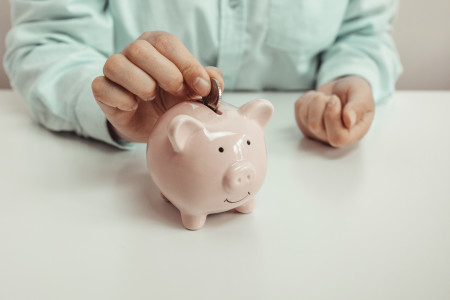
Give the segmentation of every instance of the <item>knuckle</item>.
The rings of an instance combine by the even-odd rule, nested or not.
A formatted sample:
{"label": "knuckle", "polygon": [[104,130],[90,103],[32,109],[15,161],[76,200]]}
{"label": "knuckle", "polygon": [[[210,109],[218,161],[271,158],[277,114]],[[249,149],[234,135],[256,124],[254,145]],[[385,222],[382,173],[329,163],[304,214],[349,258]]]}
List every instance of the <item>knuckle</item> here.
{"label": "knuckle", "polygon": [[146,100],[153,99],[155,96],[156,88],[156,84],[154,83],[150,83],[147,87],[141,90],[139,94],[139,97]]}
{"label": "knuckle", "polygon": [[138,38],[139,39],[146,40],[150,38],[155,34],[155,31],[146,31],[142,33]]}
{"label": "knuckle", "polygon": [[300,115],[300,116],[302,119],[306,119],[308,115],[308,107],[306,105],[302,105],[304,106],[301,106],[299,111]]}
{"label": "knuckle", "polygon": [[99,76],[94,79],[91,85],[91,88],[95,98],[101,98],[104,88],[104,83],[105,79],[103,76]]}
{"label": "knuckle", "polygon": [[165,32],[161,32],[161,33],[156,35],[152,44],[156,48],[160,51],[164,52],[164,51],[169,49],[177,42],[178,38],[173,34]]}
{"label": "knuckle", "polygon": [[116,74],[117,70],[121,67],[122,63],[122,58],[121,54],[115,54],[111,56],[110,56],[105,63],[103,70],[104,75],[107,77],[111,76]]}
{"label": "knuckle", "polygon": [[181,71],[186,78],[190,78],[201,77],[202,75],[201,71],[199,66],[198,66],[193,62],[187,62],[182,65],[180,65],[180,67]]}
{"label": "knuckle", "polygon": [[330,98],[331,97],[325,94],[322,93],[318,95],[314,98],[314,100],[316,103],[320,103],[322,105],[326,104],[326,102],[327,104]]}
{"label": "knuckle", "polygon": [[212,73],[223,78],[223,72],[218,68],[214,66],[206,66],[205,69],[206,69]]}
{"label": "knuckle", "polygon": [[317,97],[318,93],[317,91],[313,90],[312,90],[305,93],[296,101],[295,105],[298,110],[300,107],[304,107],[306,106],[313,101]]}
{"label": "knuckle", "polygon": [[141,39],[134,41],[126,47],[125,52],[127,56],[131,58],[142,57],[145,53],[147,49],[147,46],[148,42],[144,40],[139,40]]}
{"label": "knuckle", "polygon": [[316,100],[319,96],[320,98],[320,92],[313,90],[306,92],[301,98],[305,100],[312,101]]}
{"label": "knuckle", "polygon": [[320,126],[319,122],[315,119],[313,118],[309,118],[308,121],[308,126],[310,130],[314,131],[318,131],[318,130]]}
{"label": "knuckle", "polygon": [[318,92],[314,90],[311,90],[307,92],[302,96],[307,97],[313,97],[317,95],[318,93]]}

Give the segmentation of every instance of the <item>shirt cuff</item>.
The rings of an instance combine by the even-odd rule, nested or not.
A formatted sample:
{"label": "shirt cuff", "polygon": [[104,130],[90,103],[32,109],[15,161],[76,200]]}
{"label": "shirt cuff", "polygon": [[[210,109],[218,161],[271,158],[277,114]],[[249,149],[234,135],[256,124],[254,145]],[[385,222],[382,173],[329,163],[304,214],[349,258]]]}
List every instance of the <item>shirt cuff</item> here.
{"label": "shirt cuff", "polygon": [[378,102],[392,94],[393,91],[382,91],[378,68],[375,62],[369,61],[365,59],[348,55],[349,56],[342,56],[323,62],[317,77],[317,86],[319,87],[327,83],[340,77],[354,75],[364,78],[370,85],[372,89],[375,101]]}

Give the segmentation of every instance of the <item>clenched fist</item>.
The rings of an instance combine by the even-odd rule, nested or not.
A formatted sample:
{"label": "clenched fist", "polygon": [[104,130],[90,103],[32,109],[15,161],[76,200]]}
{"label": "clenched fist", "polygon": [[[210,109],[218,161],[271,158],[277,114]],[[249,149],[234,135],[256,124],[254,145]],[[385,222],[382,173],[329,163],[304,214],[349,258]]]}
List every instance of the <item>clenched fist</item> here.
{"label": "clenched fist", "polygon": [[154,31],[144,33],[135,41],[125,47],[121,53],[110,56],[104,66],[104,76],[97,77],[92,83],[92,88],[95,99],[111,125],[112,129],[117,136],[131,142],[146,142],[151,131],[158,118],[169,108],[181,101],[207,96],[210,91],[210,77],[217,79],[223,89],[224,85],[223,76],[219,69],[212,67],[204,67],[197,61],[176,36],[165,32]]}
{"label": "clenched fist", "polygon": [[375,107],[371,88],[368,82],[360,77],[356,76],[348,76],[337,79],[322,86],[316,91],[311,91],[304,94],[295,104],[295,113],[297,124],[305,136],[330,144],[331,146],[338,147],[350,144],[359,140],[367,133],[373,120]]}

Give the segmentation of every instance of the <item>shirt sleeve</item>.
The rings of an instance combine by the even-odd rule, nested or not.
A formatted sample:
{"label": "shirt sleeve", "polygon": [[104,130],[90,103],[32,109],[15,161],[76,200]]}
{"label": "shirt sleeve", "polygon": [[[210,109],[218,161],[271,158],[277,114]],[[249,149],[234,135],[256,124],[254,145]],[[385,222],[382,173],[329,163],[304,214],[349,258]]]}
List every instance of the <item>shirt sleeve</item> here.
{"label": "shirt sleeve", "polygon": [[91,88],[91,82],[97,76],[102,74],[103,66],[107,58],[113,51],[113,25],[106,0],[65,0],[45,1],[11,0],[12,28],[7,36],[6,42],[7,50],[4,60],[4,64],[12,86],[26,102],[33,118],[50,130],[59,131],[72,131],[82,136],[100,140],[120,148],[127,148],[131,145],[122,144],[114,139],[109,134],[105,116],[95,101]]}
{"label": "shirt sleeve", "polygon": [[374,94],[374,100],[378,102],[390,96],[394,91],[396,81],[402,70],[397,51],[391,36],[392,22],[396,12],[397,0],[350,0],[336,40],[334,44],[321,55],[321,65],[318,72],[317,85],[320,86],[336,78],[347,75],[357,75],[362,77],[370,83]]}

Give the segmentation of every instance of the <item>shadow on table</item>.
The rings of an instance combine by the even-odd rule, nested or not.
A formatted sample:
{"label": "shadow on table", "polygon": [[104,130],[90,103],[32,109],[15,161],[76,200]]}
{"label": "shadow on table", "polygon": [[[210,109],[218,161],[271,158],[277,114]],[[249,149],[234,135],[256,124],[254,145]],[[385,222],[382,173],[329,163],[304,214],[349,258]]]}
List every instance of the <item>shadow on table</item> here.
{"label": "shadow on table", "polygon": [[[130,160],[118,171],[117,184],[125,186],[127,191],[131,191],[129,199],[133,204],[133,214],[143,217],[151,222],[156,222],[160,223],[164,226],[180,229],[184,229],[179,210],[167,200],[163,199],[158,188],[152,179],[148,171],[142,163],[136,160]],[[246,215],[231,210],[230,211],[222,213],[208,215],[205,225],[212,228],[221,226],[233,219]]]}
{"label": "shadow on table", "polygon": [[[100,142],[85,139],[70,133],[48,133],[58,139],[58,144],[62,144],[61,149],[73,149],[69,151],[59,151],[60,147],[55,148],[57,152],[53,156],[56,161],[62,164],[68,161],[77,161],[77,164],[66,164],[71,167],[70,172],[76,173],[77,183],[82,186],[84,190],[89,190],[91,185],[105,197],[113,196],[119,202],[124,201],[123,214],[135,219],[144,219],[150,226],[158,224],[166,228],[174,228],[184,230],[179,210],[169,202],[163,199],[158,188],[152,179],[146,165],[145,147],[139,146],[129,151],[122,151]],[[231,211],[226,213],[208,216],[206,226],[215,227],[227,222],[241,214]],[[75,184],[69,181],[67,186],[59,184],[61,189],[69,189]],[[49,141],[55,143],[54,137]]]}
{"label": "shadow on table", "polygon": [[141,216],[150,221],[148,222],[157,222],[170,227],[178,228],[182,227],[180,215],[178,209],[169,202],[163,199],[160,193],[159,189],[153,181],[145,165],[142,161],[130,160],[121,169],[118,173],[117,183],[126,186],[126,189],[131,191],[129,199],[133,205],[133,211],[137,216]]}
{"label": "shadow on table", "polygon": [[325,143],[307,138],[302,134],[298,128],[292,125],[291,125],[273,130],[270,135],[267,136],[266,143],[269,151],[269,155],[272,153],[276,155],[284,155],[287,153],[292,153],[291,151],[302,152],[302,153],[307,152],[312,155],[322,157],[331,160],[339,159],[348,155],[358,148],[358,143],[338,148],[335,148]]}
{"label": "shadow on table", "polygon": [[348,155],[352,152],[357,148],[357,143],[350,145],[338,148],[331,147],[330,145],[320,142],[304,137],[299,140],[298,146],[298,151],[308,152],[315,155],[320,156],[324,158],[332,160],[339,159]]}

